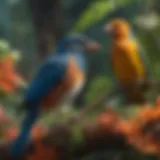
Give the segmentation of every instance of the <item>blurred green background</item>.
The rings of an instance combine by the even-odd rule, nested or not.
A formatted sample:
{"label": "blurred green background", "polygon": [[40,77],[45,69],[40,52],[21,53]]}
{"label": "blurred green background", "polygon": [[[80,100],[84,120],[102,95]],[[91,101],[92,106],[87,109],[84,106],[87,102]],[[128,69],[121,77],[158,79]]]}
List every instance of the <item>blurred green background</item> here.
{"label": "blurred green background", "polygon": [[[83,92],[76,101],[75,105],[64,119],[69,116],[72,116],[77,110],[77,108],[81,108],[96,99],[100,92],[107,92],[115,85],[112,81],[113,76],[108,61],[108,51],[110,46],[108,38],[103,32],[103,27],[106,22],[113,18],[120,17],[124,17],[132,24],[133,34],[143,49],[148,58],[150,63],[149,67],[152,73],[153,79],[159,79],[160,73],[160,66],[159,62],[160,56],[160,5],[159,0],[62,0],[57,12],[58,20],[64,22],[62,24],[63,31],[60,30],[59,32],[82,32],[94,39],[98,40],[102,44],[103,48],[98,55],[87,55],[89,65],[88,82]],[[10,44],[11,48],[14,48],[20,51],[21,60],[17,62],[16,68],[18,72],[22,74],[27,83],[30,81],[38,64],[40,63],[43,56],[47,55],[46,50],[43,51],[38,44],[38,40],[42,39],[43,43],[51,44],[52,45],[47,47],[54,51],[54,31],[58,33],[54,27],[52,32],[52,20],[54,21],[51,16],[53,10],[56,5],[54,0],[43,1],[33,0],[32,1],[22,0],[0,0],[0,39],[4,40]],[[8,112],[14,115],[15,113],[15,109],[21,100],[24,91],[21,90],[17,93],[8,97],[1,97],[1,102]],[[105,154],[102,153],[95,156],[97,160],[108,159]],[[43,121],[47,124],[49,124],[56,120],[44,116]],[[53,33],[51,38],[47,37],[45,42],[44,36],[39,35],[43,30],[45,34]],[[102,109],[100,107],[92,112],[88,117],[99,113]],[[149,98],[153,100],[158,93],[158,87],[156,93],[151,93]],[[109,153],[109,159],[118,159],[111,153]],[[120,159],[126,159],[123,153],[118,153]],[[141,156],[133,157],[133,159],[141,159]],[[31,5],[33,1],[35,1],[36,6]],[[128,112],[133,114],[133,107],[132,110]],[[43,14],[38,13],[44,10]],[[40,29],[35,30],[36,26]],[[122,112],[126,111],[125,107]],[[46,9],[50,7],[50,11]],[[48,25],[41,25],[45,23]],[[64,16],[61,16],[62,12]],[[41,20],[35,20],[36,18]],[[39,51],[42,51],[41,55]],[[87,159],[93,159],[92,157]],[[21,119],[19,116],[18,120]],[[144,159],[150,158],[150,157]]]}

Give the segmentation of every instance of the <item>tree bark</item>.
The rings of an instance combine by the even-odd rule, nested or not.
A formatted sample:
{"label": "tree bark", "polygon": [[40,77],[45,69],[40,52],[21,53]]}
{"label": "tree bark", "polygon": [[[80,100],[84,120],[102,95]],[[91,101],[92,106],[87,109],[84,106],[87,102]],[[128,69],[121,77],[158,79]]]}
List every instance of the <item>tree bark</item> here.
{"label": "tree bark", "polygon": [[50,53],[51,49],[52,51],[55,43],[55,40],[59,39],[63,34],[65,28],[64,27],[64,20],[63,16],[61,3],[60,0],[29,0],[29,4],[31,9],[32,17],[35,29],[35,34],[37,42],[37,51],[41,58],[43,58]]}

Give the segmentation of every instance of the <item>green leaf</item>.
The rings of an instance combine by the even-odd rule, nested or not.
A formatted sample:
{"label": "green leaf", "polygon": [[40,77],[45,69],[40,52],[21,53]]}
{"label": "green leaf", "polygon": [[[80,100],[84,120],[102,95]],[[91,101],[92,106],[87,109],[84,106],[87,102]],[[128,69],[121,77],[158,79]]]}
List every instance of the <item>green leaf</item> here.
{"label": "green leaf", "polygon": [[91,26],[95,24],[100,20],[105,17],[108,12],[110,12],[110,10],[113,10],[114,6],[112,2],[113,1],[104,0],[102,1],[96,1],[92,3],[91,4],[84,12],[80,17],[76,24],[75,25],[72,30],[72,32],[77,32],[81,31],[81,32],[85,30]]}
{"label": "green leaf", "polygon": [[88,91],[85,97],[86,97],[87,102],[89,102],[93,100],[95,100],[93,99],[99,95],[99,93],[102,93],[111,87],[111,83],[107,77],[103,76],[98,76],[100,77],[97,77],[94,79],[93,80],[90,84],[88,88]]}
{"label": "green leaf", "polygon": [[95,1],[91,3],[89,7],[84,11],[75,25],[72,29],[71,32],[83,32],[85,31],[92,26],[96,24],[100,21],[104,19],[107,15],[117,9],[117,8],[132,2],[132,0],[128,1],[130,0],[98,0],[100,1]]}

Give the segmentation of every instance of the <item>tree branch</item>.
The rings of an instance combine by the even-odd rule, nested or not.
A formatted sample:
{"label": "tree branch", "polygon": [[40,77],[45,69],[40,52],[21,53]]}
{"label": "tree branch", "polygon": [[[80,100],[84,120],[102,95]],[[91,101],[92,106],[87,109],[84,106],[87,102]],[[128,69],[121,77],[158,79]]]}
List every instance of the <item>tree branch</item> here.
{"label": "tree branch", "polygon": [[[115,122],[115,127],[109,127],[108,122],[104,123],[103,120],[103,116],[101,122],[101,118],[94,122],[87,122],[87,125],[86,123],[81,125],[80,131],[81,135],[81,139],[78,143],[74,141],[74,137],[75,135],[73,131],[75,126],[71,126],[69,123],[63,124],[58,125],[51,129],[45,137],[40,139],[34,140],[29,145],[28,149],[20,160],[39,160],[40,157],[41,159],[42,160],[70,160],[79,157],[83,157],[91,153],[96,151],[107,150],[122,150],[130,147],[127,143],[125,135],[121,132],[116,131],[115,129],[118,124]],[[6,157],[9,156],[9,145],[5,144],[1,144],[0,147],[0,159],[7,160],[13,160],[13,158],[11,157]],[[106,125],[106,127],[103,126]]]}

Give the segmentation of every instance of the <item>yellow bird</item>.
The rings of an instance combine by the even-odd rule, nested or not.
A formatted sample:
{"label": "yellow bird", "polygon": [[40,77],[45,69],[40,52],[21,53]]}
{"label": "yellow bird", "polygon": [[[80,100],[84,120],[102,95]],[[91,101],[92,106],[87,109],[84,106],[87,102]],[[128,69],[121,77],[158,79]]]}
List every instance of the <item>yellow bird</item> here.
{"label": "yellow bird", "polygon": [[110,54],[111,62],[115,76],[118,81],[120,86],[123,90],[125,95],[125,97],[128,103],[143,103],[147,100],[145,100],[144,92],[147,87],[148,89],[148,83],[146,83],[147,75],[146,67],[144,63],[144,59],[140,56],[138,45],[135,41],[130,38],[131,29],[129,24],[126,20],[122,19],[114,19],[105,25],[104,29],[107,34],[109,34],[112,40],[111,43],[111,47]]}

